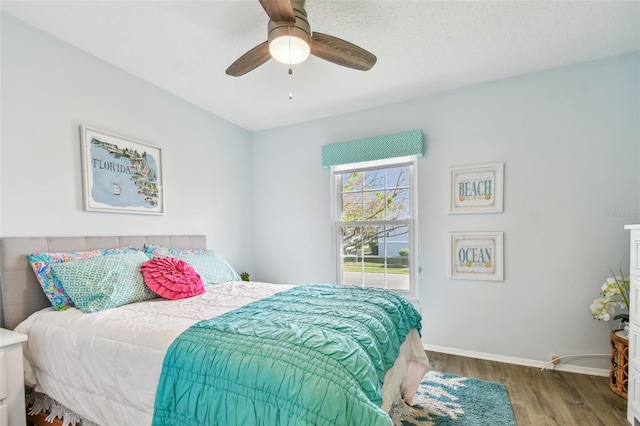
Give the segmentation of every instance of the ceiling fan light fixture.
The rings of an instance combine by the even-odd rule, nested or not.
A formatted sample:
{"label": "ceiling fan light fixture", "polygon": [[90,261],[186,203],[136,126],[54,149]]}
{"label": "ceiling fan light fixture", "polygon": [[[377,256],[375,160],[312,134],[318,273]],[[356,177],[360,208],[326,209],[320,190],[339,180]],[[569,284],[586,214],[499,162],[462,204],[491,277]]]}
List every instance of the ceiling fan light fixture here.
{"label": "ceiling fan light fixture", "polygon": [[311,36],[311,31],[305,15],[304,9],[300,7],[301,10],[294,8],[295,19],[295,23],[280,21],[270,21],[268,25],[268,32],[269,52],[274,59],[282,63],[289,65],[299,64],[308,58],[310,54]]}
{"label": "ceiling fan light fixture", "polygon": [[287,65],[299,64],[305,60],[311,55],[338,65],[358,70],[365,71],[371,69],[377,60],[376,56],[362,48],[349,42],[333,36],[316,32],[312,33],[304,6],[306,0],[258,0],[269,18],[267,29],[268,39],[241,56],[226,70],[226,74],[236,77],[241,76],[265,63],[272,58]]}
{"label": "ceiling fan light fixture", "polygon": [[278,61],[285,64],[298,64],[307,59],[310,54],[310,45],[304,40],[295,36],[284,35],[274,38],[269,45],[269,50],[272,57]]}

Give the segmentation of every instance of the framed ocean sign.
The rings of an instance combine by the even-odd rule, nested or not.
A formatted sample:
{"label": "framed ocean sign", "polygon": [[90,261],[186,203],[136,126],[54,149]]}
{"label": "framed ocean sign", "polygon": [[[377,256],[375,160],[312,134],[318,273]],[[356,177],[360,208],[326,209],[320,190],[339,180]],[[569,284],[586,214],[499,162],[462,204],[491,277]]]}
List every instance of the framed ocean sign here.
{"label": "framed ocean sign", "polygon": [[497,281],[503,281],[503,232],[451,232],[449,246],[449,278],[456,279]]}
{"label": "framed ocean sign", "polygon": [[494,163],[488,164],[469,166],[451,167],[450,172],[451,195],[450,208],[450,214],[493,213],[498,213],[503,212],[503,191],[504,163]]}
{"label": "framed ocean sign", "polygon": [[164,196],[162,182],[162,166],[161,149],[136,140],[86,126],[81,126],[82,172],[83,177],[84,209],[90,211],[142,214],[164,214]]}

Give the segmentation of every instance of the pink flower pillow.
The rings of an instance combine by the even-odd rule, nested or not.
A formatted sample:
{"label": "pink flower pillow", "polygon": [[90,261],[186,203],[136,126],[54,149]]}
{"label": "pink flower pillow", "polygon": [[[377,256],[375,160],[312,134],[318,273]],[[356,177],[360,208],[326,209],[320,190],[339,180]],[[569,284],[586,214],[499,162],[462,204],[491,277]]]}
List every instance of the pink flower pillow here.
{"label": "pink flower pillow", "polygon": [[186,262],[180,259],[168,257],[152,259],[143,263],[140,267],[146,285],[155,293],[164,298],[174,300],[187,298],[202,294],[205,292],[203,281],[198,273]]}

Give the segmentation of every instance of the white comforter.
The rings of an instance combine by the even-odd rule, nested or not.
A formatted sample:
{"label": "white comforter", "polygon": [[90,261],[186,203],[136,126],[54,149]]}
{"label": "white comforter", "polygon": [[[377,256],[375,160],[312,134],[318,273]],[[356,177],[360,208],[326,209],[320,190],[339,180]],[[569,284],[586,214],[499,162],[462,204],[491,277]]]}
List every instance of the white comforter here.
{"label": "white comforter", "polygon": [[[30,336],[25,351],[25,381],[35,386],[36,391],[45,393],[89,420],[101,425],[150,425],[152,420],[156,388],[166,350],[177,336],[196,322],[223,314],[246,304],[291,288],[293,286],[250,282],[231,282],[208,287],[205,294],[184,300],[170,301],[161,298],[86,315],[74,308],[61,312],[48,308],[35,313],[19,325],[15,330]],[[388,410],[392,402],[398,399],[400,385],[418,362],[424,365],[428,363],[417,332],[413,329],[402,347],[400,357],[385,378],[383,409]],[[420,380],[427,367],[416,372]]]}

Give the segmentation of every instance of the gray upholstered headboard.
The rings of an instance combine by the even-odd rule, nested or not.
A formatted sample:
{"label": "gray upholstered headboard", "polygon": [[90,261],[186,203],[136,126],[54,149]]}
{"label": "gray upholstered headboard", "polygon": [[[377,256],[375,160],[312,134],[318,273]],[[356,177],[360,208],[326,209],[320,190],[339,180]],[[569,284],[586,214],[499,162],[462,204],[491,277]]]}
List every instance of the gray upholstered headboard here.
{"label": "gray upholstered headboard", "polygon": [[28,261],[27,254],[34,252],[63,252],[102,249],[125,246],[134,246],[143,247],[146,242],[176,248],[206,248],[206,237],[202,235],[176,235],[172,236],[105,236],[83,237],[8,237],[0,238],[0,326],[5,328],[12,329],[34,312],[51,305],[44,294]]}

